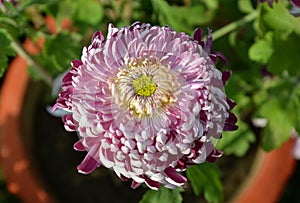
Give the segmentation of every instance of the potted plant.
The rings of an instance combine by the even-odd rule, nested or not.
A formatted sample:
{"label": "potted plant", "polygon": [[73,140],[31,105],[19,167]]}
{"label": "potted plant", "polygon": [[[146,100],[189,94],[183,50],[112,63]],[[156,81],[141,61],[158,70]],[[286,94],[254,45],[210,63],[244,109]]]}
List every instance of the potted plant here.
{"label": "potted plant", "polygon": [[[1,164],[10,191],[19,195],[25,202],[110,201],[115,189],[122,192],[117,198],[125,198],[130,202],[155,202],[159,196],[166,202],[182,202],[182,197],[189,202],[198,201],[203,198],[194,196],[202,194],[208,202],[222,202],[222,177],[217,165],[221,165],[221,171],[225,170],[223,178],[225,201],[245,202],[241,193],[248,199],[250,191],[262,192],[255,186],[259,185],[262,177],[271,180],[268,175],[252,176],[258,171],[264,171],[268,174],[277,168],[266,164],[272,162],[274,156],[281,155],[279,166],[289,170],[281,173],[286,177],[279,178],[281,187],[271,189],[277,192],[272,198],[277,199],[295,165],[295,161],[288,152],[293,146],[293,140],[281,145],[289,139],[292,129],[299,130],[299,121],[293,112],[298,111],[299,92],[297,88],[299,76],[292,67],[296,67],[298,62],[289,60],[295,55],[300,31],[294,25],[299,23],[298,19],[290,14],[288,8],[291,6],[288,1],[280,1],[270,6],[262,3],[254,4],[250,1],[229,2],[215,1],[204,1],[200,3],[186,1],[176,4],[169,3],[165,1],[133,1],[112,3],[111,2],[85,1],[44,2],[26,1],[17,4],[13,1],[1,3],[3,10],[1,14],[0,35],[1,44],[5,45],[3,53],[4,60],[15,51],[24,58],[27,62],[18,57],[12,60],[11,66],[21,61],[21,65],[7,70],[1,91]],[[71,61],[79,58],[82,47],[88,44],[93,32],[100,29],[105,33],[109,21],[119,26],[127,25],[135,21],[149,21],[153,24],[168,25],[177,31],[184,31],[192,36],[192,28],[202,26],[214,28],[213,37],[214,50],[221,50],[226,55],[233,74],[226,87],[226,93],[238,103],[233,111],[238,117],[239,130],[232,133],[224,133],[216,147],[225,152],[226,157],[218,160],[216,164],[202,164],[188,168],[184,173],[190,181],[185,187],[185,192],[181,189],[169,190],[164,187],[157,191],[149,190],[142,186],[132,191],[129,182],[122,182],[110,171],[101,167],[88,176],[78,175],[75,165],[79,163],[85,154],[76,152],[71,149],[77,138],[76,134],[71,136],[63,130],[60,118],[55,118],[46,111],[46,106],[55,104],[55,99],[51,98],[52,79],[68,68]],[[243,182],[234,183],[238,178],[230,175],[232,164],[229,170],[224,167],[233,159],[239,167],[248,166],[242,174],[247,176],[248,168],[252,168],[247,183],[252,182],[255,189],[243,187],[237,194],[230,197],[226,194],[233,192],[227,189],[234,185],[238,188]],[[211,57],[219,56],[223,58],[220,53],[212,52],[210,45],[195,35],[194,39],[199,42]],[[29,71],[33,79],[29,80],[26,70],[26,63],[30,66]],[[243,157],[247,165],[242,165],[240,159],[233,156]],[[65,17],[69,20],[66,25],[61,23]],[[205,18],[194,18],[193,16],[202,14]],[[260,145],[265,151],[273,150],[268,153],[261,152]],[[95,195],[102,189],[102,197]],[[146,182],[147,186],[154,187],[152,183]],[[22,40],[28,37],[32,42]],[[11,77],[17,81],[8,82]],[[73,61],[73,68],[78,66]],[[88,170],[85,165],[81,170]],[[284,48],[286,54],[281,54]],[[21,33],[17,28],[22,27]],[[293,2],[292,7],[298,5]],[[136,89],[139,85],[133,85]],[[290,112],[288,117],[286,112]],[[257,161],[254,157],[259,157]]]}

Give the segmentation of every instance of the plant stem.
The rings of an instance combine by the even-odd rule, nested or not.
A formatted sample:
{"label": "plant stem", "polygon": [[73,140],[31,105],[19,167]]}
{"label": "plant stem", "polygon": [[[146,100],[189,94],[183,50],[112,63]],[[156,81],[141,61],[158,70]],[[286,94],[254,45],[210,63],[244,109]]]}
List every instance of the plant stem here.
{"label": "plant stem", "polygon": [[41,77],[42,81],[43,80],[50,86],[52,85],[53,79],[51,75],[41,67],[38,63],[23,47],[18,41],[14,40],[11,43],[12,46],[20,56],[24,58],[28,64],[28,65],[32,66],[33,69],[37,72],[38,72]]}
{"label": "plant stem", "polygon": [[253,11],[251,13],[236,21],[232,22],[229,24],[219,29],[212,33],[212,39],[215,40],[233,31],[239,27],[254,20],[258,15],[258,11]]}

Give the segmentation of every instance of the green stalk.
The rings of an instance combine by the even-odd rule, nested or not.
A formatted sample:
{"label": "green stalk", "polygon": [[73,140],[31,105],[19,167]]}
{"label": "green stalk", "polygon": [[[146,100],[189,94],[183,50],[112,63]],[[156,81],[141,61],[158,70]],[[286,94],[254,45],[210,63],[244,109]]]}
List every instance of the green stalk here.
{"label": "green stalk", "polygon": [[42,80],[46,82],[49,86],[52,86],[53,79],[51,75],[46,71],[39,64],[23,47],[18,41],[14,40],[11,43],[12,46],[15,50],[21,57],[25,59],[28,64],[29,65],[37,72],[38,72],[41,77]]}
{"label": "green stalk", "polygon": [[232,22],[229,24],[213,32],[212,35],[213,40],[219,39],[220,38],[235,30],[239,27],[248,23],[256,19],[258,15],[258,11],[254,11],[252,12],[240,19],[236,21]]}

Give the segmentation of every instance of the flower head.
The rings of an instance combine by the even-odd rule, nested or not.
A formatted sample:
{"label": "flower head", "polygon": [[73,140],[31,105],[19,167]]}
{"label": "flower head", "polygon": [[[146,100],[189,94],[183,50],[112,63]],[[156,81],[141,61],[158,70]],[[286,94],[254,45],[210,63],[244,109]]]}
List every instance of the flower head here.
{"label": "flower head", "polygon": [[54,109],[60,108],[69,111],[63,118],[66,130],[78,132],[80,139],[74,146],[75,150],[88,151],[87,155],[83,161],[78,167],[79,172],[86,174],[91,172],[101,165],[111,169],[123,180],[132,179],[132,188],[134,188],[145,182],[151,189],[158,189],[162,183],[165,187],[174,188],[182,185],[186,182],[186,178],[178,173],[192,165],[214,160],[223,154],[214,148],[214,140],[220,138],[223,130],[236,130],[236,117],[230,111],[236,104],[225,96],[224,85],[230,76],[230,72],[222,72],[215,68],[216,58],[226,59],[220,52],[211,52],[212,44],[210,31],[206,43],[202,41],[202,30],[196,29],[193,39],[184,33],[178,33],[166,26],[160,27],[137,22],[130,26],[119,29],[110,24],[106,40],[100,31],[95,33],[89,46],[84,48],[81,60],[72,60],[72,67],[63,78],[63,90],[60,94]]}

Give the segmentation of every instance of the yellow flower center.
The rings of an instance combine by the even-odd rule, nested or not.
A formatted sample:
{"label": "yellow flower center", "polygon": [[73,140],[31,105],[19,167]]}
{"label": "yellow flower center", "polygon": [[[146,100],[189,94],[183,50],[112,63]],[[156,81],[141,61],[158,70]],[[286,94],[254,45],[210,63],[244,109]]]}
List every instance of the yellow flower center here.
{"label": "yellow flower center", "polygon": [[152,81],[152,77],[150,76],[143,75],[137,78],[132,81],[132,85],[136,94],[140,96],[147,97],[153,95],[156,90],[157,85]]}
{"label": "yellow flower center", "polygon": [[115,99],[115,103],[123,109],[125,110],[129,110],[130,114],[136,118],[140,119],[149,118],[154,118],[166,110],[166,106],[177,101],[177,96],[182,86],[181,79],[179,79],[177,72],[171,70],[169,65],[162,65],[159,60],[153,57],[149,57],[147,58],[132,58],[127,60],[125,68],[120,68],[119,72],[117,72],[116,76],[111,82],[111,92]]}

